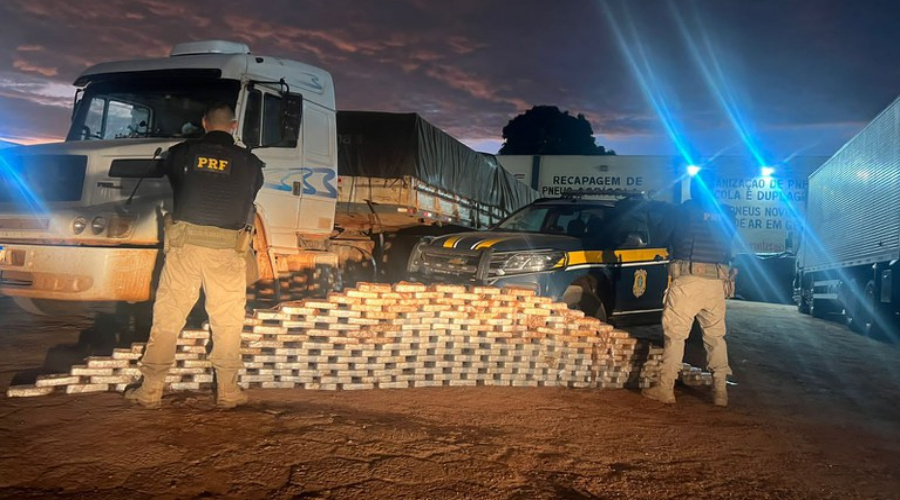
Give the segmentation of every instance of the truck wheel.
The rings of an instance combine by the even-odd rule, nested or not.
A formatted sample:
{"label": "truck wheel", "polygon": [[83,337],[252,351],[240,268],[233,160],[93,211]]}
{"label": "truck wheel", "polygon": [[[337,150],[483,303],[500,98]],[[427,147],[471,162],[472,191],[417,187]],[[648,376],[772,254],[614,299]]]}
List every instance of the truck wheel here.
{"label": "truck wheel", "polygon": [[862,299],[856,308],[856,312],[858,319],[853,321],[854,330],[868,337],[873,336],[879,336],[883,330],[879,324],[878,303],[875,296],[875,290],[876,286],[874,281],[870,280],[867,284],[863,293]]}
{"label": "truck wheel", "polygon": [[828,306],[828,301],[823,299],[812,299],[810,309],[810,315],[815,318],[822,319],[826,319],[833,311],[833,307]]}
{"label": "truck wheel", "polygon": [[798,313],[809,315],[811,313],[811,309],[810,302],[805,293],[801,290],[799,297],[798,304]]}
{"label": "truck wheel", "polygon": [[854,278],[847,287],[843,288],[839,296],[840,302],[844,305],[845,319],[845,323],[851,330],[862,334],[866,328],[863,313],[864,307],[862,307],[864,300],[860,300],[859,294],[861,293],[857,282]]}
{"label": "truck wheel", "polygon": [[34,299],[23,297],[13,297],[13,302],[20,308],[28,313],[40,316],[73,316],[82,314],[85,310],[84,304],[79,302],[62,301],[58,301],[42,299]]}
{"label": "truck wheel", "polygon": [[796,278],[798,285],[797,302],[798,312],[802,314],[811,314],[812,292],[813,294],[811,278],[808,276],[801,275]]}

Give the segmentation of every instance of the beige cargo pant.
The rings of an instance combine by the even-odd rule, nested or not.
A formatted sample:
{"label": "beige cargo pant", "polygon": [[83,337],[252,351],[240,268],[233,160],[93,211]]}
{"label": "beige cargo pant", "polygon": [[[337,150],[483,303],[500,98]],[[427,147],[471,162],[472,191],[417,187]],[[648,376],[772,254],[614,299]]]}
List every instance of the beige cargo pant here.
{"label": "beige cargo pant", "polygon": [[689,336],[695,316],[701,326],[709,371],[714,374],[728,375],[732,373],[728,360],[726,342],[724,338],[726,331],[725,319],[726,309],[724,285],[722,280],[692,275],[682,275],[673,280],[666,293],[662,322],[665,344],[662,360],[661,377],[675,379],[682,367],[685,341]]}
{"label": "beige cargo pant", "polygon": [[246,260],[232,248],[214,249],[188,244],[181,247],[168,249],[163,266],[153,310],[153,321],[149,339],[139,366],[146,380],[162,380],[175,362],[176,342],[190,312],[198,299],[201,286],[205,294],[205,307],[208,314],[212,333],[213,348],[209,358],[216,371],[236,371],[243,367],[240,351],[241,335],[245,315],[246,295]]}

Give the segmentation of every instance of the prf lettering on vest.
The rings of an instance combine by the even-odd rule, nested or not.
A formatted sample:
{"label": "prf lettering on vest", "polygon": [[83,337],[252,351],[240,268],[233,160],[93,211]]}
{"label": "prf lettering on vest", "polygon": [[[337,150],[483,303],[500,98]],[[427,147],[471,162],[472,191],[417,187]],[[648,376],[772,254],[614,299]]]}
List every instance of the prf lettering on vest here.
{"label": "prf lettering on vest", "polygon": [[226,159],[201,156],[195,156],[195,168],[198,170],[220,173],[228,173],[229,170],[230,160]]}

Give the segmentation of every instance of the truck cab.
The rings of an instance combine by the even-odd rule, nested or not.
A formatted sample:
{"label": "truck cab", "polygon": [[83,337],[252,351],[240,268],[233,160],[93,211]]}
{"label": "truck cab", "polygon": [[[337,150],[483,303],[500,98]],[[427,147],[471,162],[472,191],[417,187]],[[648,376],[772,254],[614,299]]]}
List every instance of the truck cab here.
{"label": "truck cab", "polygon": [[298,62],[253,54],[245,44],[221,41],[180,43],[164,58],[96,64],[79,76],[70,130],[64,142],[4,149],[0,155],[0,294],[10,296],[27,309],[47,309],[55,302],[147,301],[151,298],[154,269],[159,270],[162,215],[171,208],[171,191],[157,164],[171,145],[202,135],[201,118],[208,103],[225,100],[234,107],[238,120],[235,141],[251,148],[266,163],[264,186],[257,198],[256,249],[271,274],[291,260],[313,262],[323,255],[332,262],[326,242],[332,231],[337,193],[337,158],[334,87],[329,72]]}
{"label": "truck cab", "polygon": [[407,269],[418,281],[526,287],[607,322],[616,323],[631,319],[635,322],[659,320],[663,304],[663,294],[668,284],[668,230],[673,225],[664,219],[674,213],[668,203],[650,201],[629,194],[616,201],[583,199],[577,196],[541,199],[521,209],[488,231],[461,233],[422,240],[413,251]]}

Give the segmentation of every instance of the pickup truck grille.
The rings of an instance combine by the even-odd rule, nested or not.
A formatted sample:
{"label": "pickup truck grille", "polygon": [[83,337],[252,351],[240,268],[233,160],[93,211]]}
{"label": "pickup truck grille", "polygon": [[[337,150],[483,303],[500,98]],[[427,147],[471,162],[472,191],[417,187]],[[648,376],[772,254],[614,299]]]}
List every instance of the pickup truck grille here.
{"label": "pickup truck grille", "polygon": [[501,266],[509,257],[509,253],[496,253],[490,248],[479,250],[468,250],[436,247],[426,244],[420,244],[411,254],[409,272],[425,275],[432,279],[460,282],[467,282],[483,284],[503,274],[499,270]]}
{"label": "pickup truck grille", "polygon": [[463,250],[459,249],[434,247],[426,244],[420,244],[413,252],[410,263],[410,271],[437,278],[442,277],[474,282],[481,281],[485,277],[490,260],[491,249],[479,250]]}

